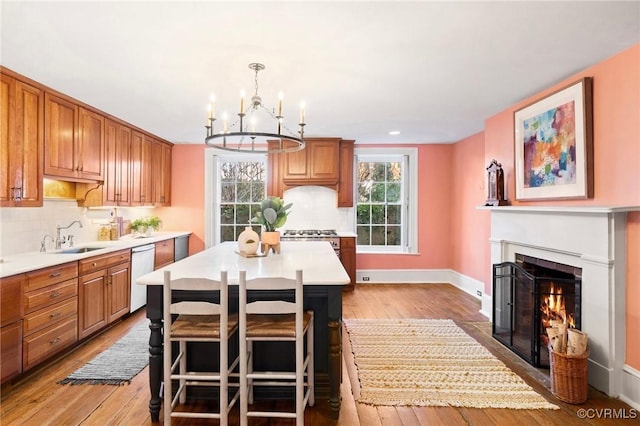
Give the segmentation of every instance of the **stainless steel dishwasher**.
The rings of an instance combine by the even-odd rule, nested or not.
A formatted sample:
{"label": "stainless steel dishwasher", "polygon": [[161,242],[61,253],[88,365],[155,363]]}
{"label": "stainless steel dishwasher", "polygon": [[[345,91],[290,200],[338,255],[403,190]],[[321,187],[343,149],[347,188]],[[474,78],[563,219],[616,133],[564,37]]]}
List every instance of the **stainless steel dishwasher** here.
{"label": "stainless steel dishwasher", "polygon": [[138,285],[136,284],[136,280],[141,276],[151,272],[154,270],[154,266],[155,244],[148,244],[145,245],[132,248],[131,265],[131,273],[130,312],[133,312],[146,304],[146,286]]}
{"label": "stainless steel dishwasher", "polygon": [[174,249],[174,263],[188,256],[188,248],[189,234],[181,236],[175,238]]}

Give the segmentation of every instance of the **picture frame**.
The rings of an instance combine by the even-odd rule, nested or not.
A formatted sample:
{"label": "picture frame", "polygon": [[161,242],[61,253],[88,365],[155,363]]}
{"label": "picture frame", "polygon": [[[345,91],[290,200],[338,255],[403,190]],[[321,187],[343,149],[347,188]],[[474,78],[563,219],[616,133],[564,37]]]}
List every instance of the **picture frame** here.
{"label": "picture frame", "polygon": [[592,78],[585,77],[553,93],[514,112],[515,194],[516,200],[583,199],[593,197],[593,125]]}

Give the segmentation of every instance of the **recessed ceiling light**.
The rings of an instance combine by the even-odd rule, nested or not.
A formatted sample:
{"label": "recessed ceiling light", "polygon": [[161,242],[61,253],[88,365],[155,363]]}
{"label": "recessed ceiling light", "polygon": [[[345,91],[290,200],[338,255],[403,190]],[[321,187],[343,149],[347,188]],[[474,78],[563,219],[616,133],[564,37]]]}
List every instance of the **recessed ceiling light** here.
{"label": "recessed ceiling light", "polygon": [[389,135],[399,135],[400,133],[400,131],[396,130],[395,131],[391,131],[390,130]]}

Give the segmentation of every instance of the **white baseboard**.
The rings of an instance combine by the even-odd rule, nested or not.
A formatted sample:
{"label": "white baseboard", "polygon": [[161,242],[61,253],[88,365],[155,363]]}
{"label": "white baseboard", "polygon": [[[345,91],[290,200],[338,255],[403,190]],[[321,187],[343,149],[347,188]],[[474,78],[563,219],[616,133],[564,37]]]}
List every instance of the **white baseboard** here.
{"label": "white baseboard", "polygon": [[631,406],[636,410],[640,410],[640,371],[625,364],[623,367],[622,378],[622,391],[619,397],[623,401]]}
{"label": "white baseboard", "polygon": [[489,319],[491,310],[485,311],[485,299],[491,300],[491,296],[484,295],[484,283],[465,275],[449,269],[432,269],[418,270],[414,269],[406,270],[358,270],[356,273],[356,282],[360,284],[398,284],[402,283],[417,284],[440,283],[449,283],[482,301],[482,309],[480,312]]}

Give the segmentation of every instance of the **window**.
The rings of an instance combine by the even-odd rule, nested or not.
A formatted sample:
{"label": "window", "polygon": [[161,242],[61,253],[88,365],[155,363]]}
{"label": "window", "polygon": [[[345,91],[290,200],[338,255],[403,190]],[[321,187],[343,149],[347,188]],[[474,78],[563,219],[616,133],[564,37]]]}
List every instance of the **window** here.
{"label": "window", "polygon": [[[207,160],[207,181],[205,187],[206,193],[205,200],[206,206],[205,211],[206,223],[212,225],[209,229],[205,229],[207,247],[219,243],[227,241],[236,241],[239,234],[248,226],[259,232],[260,226],[256,224],[251,224],[251,219],[266,193],[266,157],[261,155],[235,155],[215,154],[205,156]],[[219,151],[211,150],[214,154]]]}
{"label": "window", "polygon": [[356,228],[358,252],[415,252],[415,243],[417,231],[414,225],[417,206],[409,200],[417,200],[416,196],[410,197],[411,182],[415,180],[415,169],[410,166],[415,160],[415,154],[412,150],[407,154],[397,154],[401,149],[392,154],[389,149],[358,149],[356,172]]}

